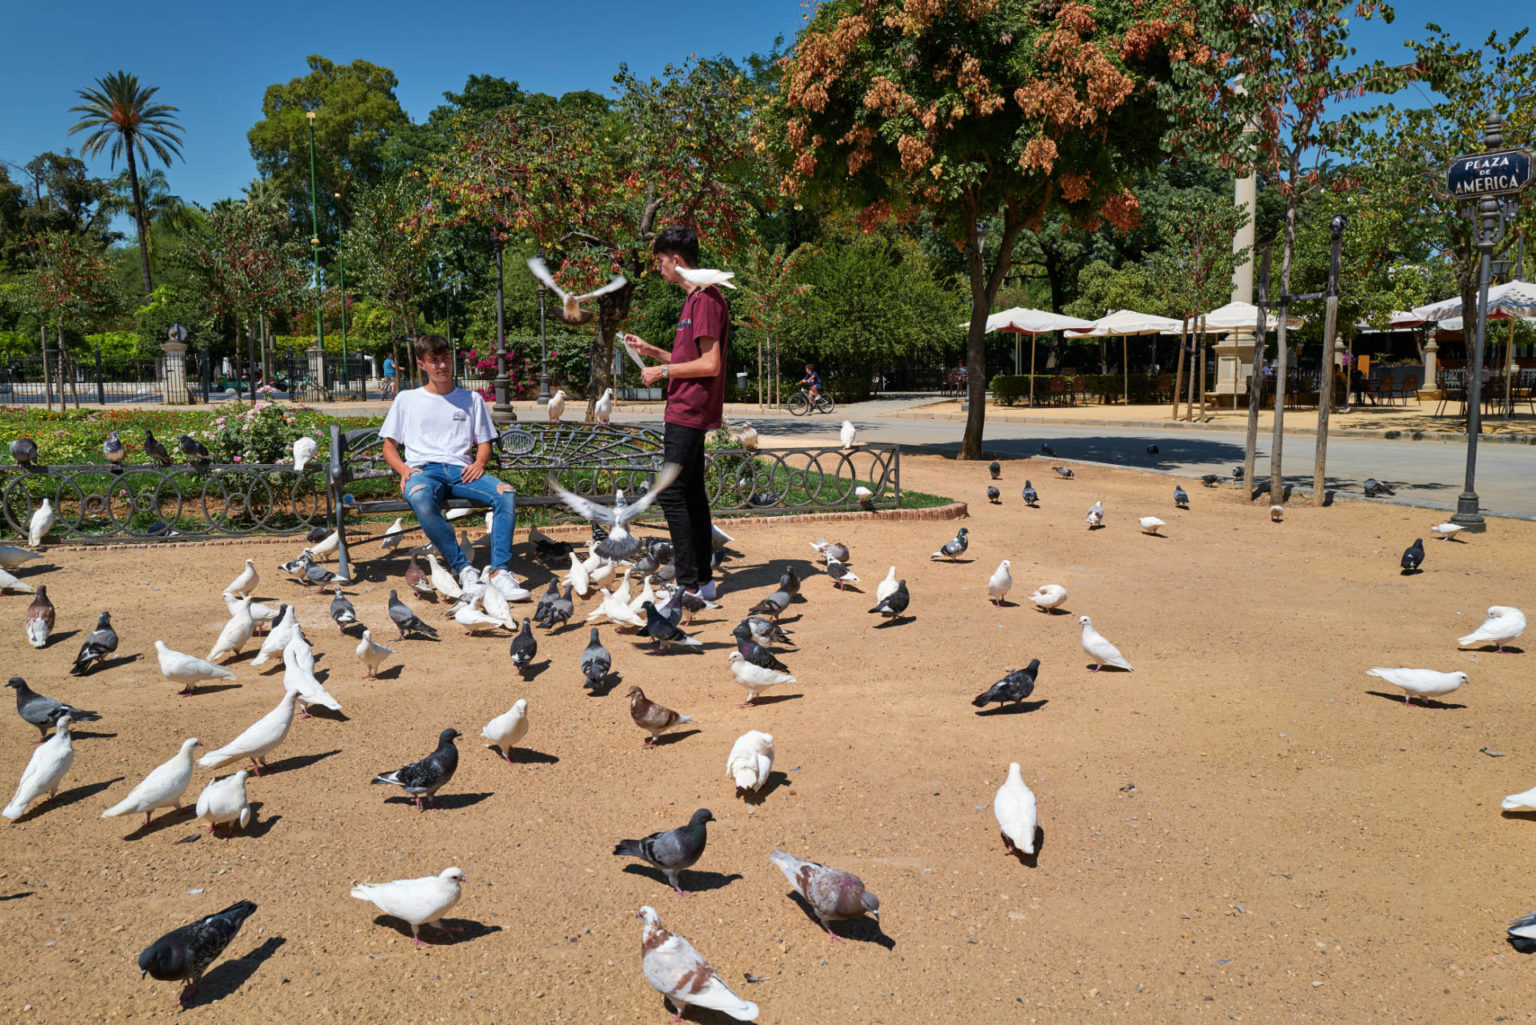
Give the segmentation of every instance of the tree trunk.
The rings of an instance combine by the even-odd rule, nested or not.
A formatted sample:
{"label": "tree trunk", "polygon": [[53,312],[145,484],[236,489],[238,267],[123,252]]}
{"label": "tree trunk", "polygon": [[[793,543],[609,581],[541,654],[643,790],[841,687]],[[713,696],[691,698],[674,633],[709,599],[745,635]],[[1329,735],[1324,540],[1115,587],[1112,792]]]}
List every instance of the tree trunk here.
{"label": "tree trunk", "polygon": [[68,353],[62,325],[62,317],[57,323],[57,335],[61,376],[61,387],[60,391],[61,409],[67,408],[63,395],[62,380],[68,380],[70,395],[73,398],[76,410],[80,408],[77,385],[75,379],[76,375],[73,362]]}
{"label": "tree trunk", "polygon": [[[1199,396],[1199,409],[1198,420],[1203,424],[1206,420],[1206,392],[1207,388],[1206,369],[1207,360],[1205,350],[1207,336],[1205,314],[1202,313],[1199,318],[1196,336],[1195,356],[1198,360],[1199,378],[1198,392]],[[1193,385],[1194,373],[1194,365],[1191,369],[1191,382]]]}
{"label": "tree trunk", "polygon": [[[1176,421],[1178,418],[1186,356],[1186,344],[1189,338],[1188,320],[1186,319],[1182,329],[1176,354],[1176,379],[1173,391],[1173,401],[1170,419]],[[1191,363],[1191,375],[1194,367]]]}
{"label": "tree trunk", "polygon": [[[1288,349],[1287,328],[1290,275],[1295,239],[1295,197],[1293,192],[1287,199],[1280,283],[1280,319],[1277,329],[1277,355],[1275,373],[1275,393],[1273,417],[1272,446],[1270,460],[1270,497],[1272,505],[1283,505],[1285,496],[1283,476],[1283,419],[1288,367]],[[1295,180],[1294,170],[1291,180]]]}
{"label": "tree trunk", "polygon": [[[589,348],[590,358],[589,377],[586,385],[587,401],[584,419],[589,422],[595,421],[595,407],[597,400],[605,390],[613,386],[612,368],[614,353],[613,322],[610,318],[610,303],[601,300],[598,307],[594,336]],[[722,351],[721,375],[725,373]]]}
{"label": "tree trunk", "polygon": [[153,291],[153,287],[149,262],[146,225],[132,139],[124,139],[130,185],[132,196],[145,297],[149,297]]}

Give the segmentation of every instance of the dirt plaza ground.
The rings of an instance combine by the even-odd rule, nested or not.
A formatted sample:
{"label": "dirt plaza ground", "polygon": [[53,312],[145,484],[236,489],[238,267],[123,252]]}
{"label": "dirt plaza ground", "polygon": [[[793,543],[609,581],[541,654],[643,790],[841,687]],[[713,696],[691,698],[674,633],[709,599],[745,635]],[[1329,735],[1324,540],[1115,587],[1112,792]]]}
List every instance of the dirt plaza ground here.
{"label": "dirt plaza ground", "polygon": [[[503,639],[466,637],[429,604],[413,601],[443,639],[393,642],[382,607],[405,562],[362,555],[352,602],[398,652],[371,682],[325,614],[329,602],[278,572],[297,542],[57,551],[23,579],[49,584],[60,635],[41,652],[23,642],[24,595],[9,594],[8,673],[104,717],[83,727],[58,801],[0,829],[0,913],[11,954],[0,974],[0,1014],[6,1021],[664,1022],[671,1015],[640,973],[638,907],[650,904],[772,1022],[1529,1021],[1532,962],[1503,941],[1504,922],[1536,907],[1527,864],[1536,817],[1500,813],[1499,799],[1536,784],[1530,636],[1508,654],[1456,649],[1493,603],[1536,611],[1536,523],[1499,520],[1465,543],[1434,541],[1428,511],[1354,502],[1318,510],[1296,503],[1278,525],[1234,490],[1185,481],[1193,508],[1174,510],[1168,476],[1086,466],[1060,481],[1043,458],[1004,461],[1001,505],[987,504],[985,465],[908,455],[902,485],[968,502],[968,519],[737,523],[721,611],[694,624],[704,654],[652,655],[604,625],[617,677],[601,697],[582,690],[577,662],[586,627],[541,636],[533,678],[518,680]],[[188,815],[98,817],[189,735],[220,746],[278,702],[282,669],[250,667],[254,645],[230,664],[239,679],[183,699],[158,673],[152,642],[206,655],[226,617],[219,593],[249,554],[258,561],[261,600],[294,602],[344,717],[301,719],[249,789],[256,821],[234,839],[209,838]],[[799,679],[750,709],[726,666],[730,628],[789,564],[807,579],[784,623],[799,644],[779,654]],[[244,898],[260,906],[183,1012],[170,985],[140,980],[134,958],[161,933]],[[347,894],[352,881],[432,875],[455,864],[470,880],[449,921],[465,930],[414,951],[408,928]],[[843,924],[835,945],[795,901],[767,854],[776,848],[857,872],[881,901],[882,918]],[[682,824],[700,806],[714,811],[708,848],[676,897],[656,872],[609,854],[616,840]],[[424,815],[370,777],[426,754],[445,725],[462,730],[460,770]],[[1012,760],[1039,799],[1043,846],[1028,863],[1005,854],[989,805]],[[759,804],[738,799],[724,769],[731,743],[748,728],[775,735],[775,775]],[[1365,670],[1374,665],[1466,670],[1471,684],[1441,702],[1414,708]],[[699,722],[647,751],[623,695],[634,684]],[[1038,688],[1022,712],[976,711],[969,699],[1031,657],[1042,660]],[[110,609],[123,641],[114,663],[80,680],[65,671],[100,609]],[[481,747],[480,726],[526,697],[532,727],[513,766]],[[860,590],[835,591],[807,545],[820,535],[849,544]],[[913,593],[909,618],[888,626],[869,613],[876,584],[892,564]],[[1087,613],[1136,672],[1089,672],[1076,618]],[[15,786],[37,731],[7,712],[0,785]],[[1026,596],[1044,582],[1066,585],[1070,615],[1041,615]],[[988,604],[985,581],[1004,557],[1017,581],[1005,608]],[[972,545],[956,564],[928,558],[962,524]],[[1422,574],[1400,576],[1398,556],[1418,536],[1429,550]],[[541,587],[548,575],[527,561],[520,530],[517,567]],[[1041,508],[1027,509],[1017,496],[1027,477],[1041,492]],[[1107,526],[1089,532],[1083,515],[1101,498]],[[1167,520],[1163,538],[1140,533],[1137,516]],[[214,775],[198,768],[189,799]]]}

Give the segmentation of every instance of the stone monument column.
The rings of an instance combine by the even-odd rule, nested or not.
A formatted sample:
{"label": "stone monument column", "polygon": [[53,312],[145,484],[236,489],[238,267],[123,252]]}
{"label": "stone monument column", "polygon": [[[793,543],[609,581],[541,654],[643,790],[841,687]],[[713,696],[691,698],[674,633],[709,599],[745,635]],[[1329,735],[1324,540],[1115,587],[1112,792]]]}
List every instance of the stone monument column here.
{"label": "stone monument column", "polygon": [[324,350],[317,345],[306,350],[309,379],[309,387],[307,391],[317,399],[322,399],[326,398],[325,373],[325,357]]}
{"label": "stone monument column", "polygon": [[1424,348],[1425,361],[1424,378],[1418,395],[1421,401],[1426,400],[1437,401],[1442,397],[1438,382],[1438,344],[1436,338],[1437,328],[1432,326],[1427,330],[1427,338]]}
{"label": "stone monument column", "polygon": [[164,355],[162,376],[164,404],[177,405],[190,404],[191,400],[188,391],[186,379],[186,357],[187,345],[183,342],[169,341],[160,344]]}

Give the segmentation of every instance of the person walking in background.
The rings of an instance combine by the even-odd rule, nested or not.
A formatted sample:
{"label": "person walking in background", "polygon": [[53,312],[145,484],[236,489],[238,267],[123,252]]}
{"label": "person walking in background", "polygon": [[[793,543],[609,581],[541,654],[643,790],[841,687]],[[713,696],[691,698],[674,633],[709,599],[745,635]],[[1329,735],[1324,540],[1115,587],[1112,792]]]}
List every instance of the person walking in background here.
{"label": "person walking in background", "polygon": [[656,499],[666,515],[674,553],[677,584],[711,601],[717,596],[711,568],[712,524],[706,485],[704,456],[706,435],[722,423],[729,308],[718,287],[693,284],[680,273],[698,266],[698,237],[693,228],[673,225],[660,232],[653,245],[656,265],[663,279],[684,289],[686,296],[670,352],[627,332],[622,339],[634,352],[663,362],[643,369],[641,382],[648,387],[665,381],[664,461],[680,466],[679,478]]}

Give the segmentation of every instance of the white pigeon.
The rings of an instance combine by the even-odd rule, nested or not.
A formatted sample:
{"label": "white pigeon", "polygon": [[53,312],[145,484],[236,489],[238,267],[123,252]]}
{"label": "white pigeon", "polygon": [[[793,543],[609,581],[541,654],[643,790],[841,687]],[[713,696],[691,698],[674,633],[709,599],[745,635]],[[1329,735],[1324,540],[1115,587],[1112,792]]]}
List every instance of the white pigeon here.
{"label": "white pigeon", "polygon": [[19,568],[28,562],[41,558],[41,554],[17,547],[0,545],[0,568],[8,570]]}
{"label": "white pigeon", "polygon": [[840,430],[840,441],[842,450],[848,450],[853,448],[856,438],[856,429],[850,420],[844,420],[841,425]]}
{"label": "white pigeon", "polygon": [[1492,606],[1487,609],[1487,617],[1481,626],[1470,634],[1458,639],[1458,647],[1466,647],[1485,644],[1491,642],[1495,643],[1499,652],[1503,654],[1503,643],[1518,638],[1526,627],[1526,620],[1522,612],[1517,608],[1505,606]]}
{"label": "white pigeon", "polygon": [[259,576],[256,570],[254,559],[249,558],[245,559],[245,568],[224,590],[225,595],[233,595],[238,598],[245,598],[251,596],[259,580]]}
{"label": "white pigeon", "polygon": [[379,543],[380,553],[391,554],[400,543],[403,530],[403,517],[398,517],[385,532],[385,536]]}
{"label": "white pigeon", "polygon": [[738,433],[738,438],[743,448],[747,450],[754,450],[758,447],[759,435],[755,428],[751,424],[746,424],[741,427]]}
{"label": "white pigeon", "polygon": [[313,649],[301,629],[295,629],[294,633],[284,648],[282,654],[282,660],[285,667],[296,667],[306,672],[313,673],[315,664]]}
{"label": "white pigeon", "polygon": [[1050,614],[1054,615],[1056,609],[1068,599],[1068,591],[1064,586],[1056,584],[1046,584],[1038,587],[1029,599],[1037,608]]}
{"label": "white pigeon", "polygon": [[664,929],[654,908],[642,905],[637,915],[644,923],[642,931],[642,970],[648,982],[676,1007],[678,1017],[673,1021],[680,1021],[690,1005],[722,1012],[739,1021],[754,1021],[759,1013],[758,1005],[741,998],[728,987],[717,972],[686,939]]}
{"label": "white pigeon", "polygon": [[146,815],[145,824],[149,824],[153,810],[164,807],[180,809],[182,797],[190,784],[194,769],[193,750],[202,743],[196,737],[184,740],[177,754],[153,770],[119,802],[102,812],[102,818],[142,812]]}
{"label": "white pigeon", "polygon": [[438,875],[381,883],[354,883],[350,892],[352,897],[371,902],[386,914],[406,921],[411,927],[416,946],[423,946],[419,936],[419,926],[435,923],[459,901],[466,877],[460,869],[451,866]]}
{"label": "white pigeon", "polygon": [[1013,580],[1010,572],[1011,560],[1003,559],[988,581],[988,595],[994,605],[1001,606],[1013,585]]}
{"label": "white pigeon", "polygon": [[1285,510],[1284,506],[1276,504],[1269,507],[1269,512],[1272,522],[1278,523],[1283,522],[1284,514]]}
{"label": "white pigeon", "polygon": [[35,588],[31,585],[24,583],[8,571],[0,568],[0,591],[7,591],[12,590],[27,593],[35,593]]}
{"label": "white pigeon", "polygon": [[618,599],[605,588],[600,588],[601,602],[588,615],[585,621],[589,623],[599,620],[605,617],[614,624],[639,628],[645,626],[647,621],[631,608],[630,603]]}
{"label": "white pigeon", "polygon": [[44,498],[41,505],[33,514],[29,522],[29,544],[34,547],[39,546],[51,530],[56,520],[55,512],[49,498]]}
{"label": "white pigeon", "polygon": [[547,414],[549,422],[559,422],[567,404],[567,398],[564,390],[558,389],[547,405]]}
{"label": "white pigeon", "polygon": [[877,585],[876,594],[877,604],[884,601],[888,596],[896,592],[899,586],[896,568],[891,566],[886,577]]}
{"label": "white pigeon", "polygon": [[466,629],[466,634],[486,633],[501,628],[506,628],[507,624],[503,619],[487,614],[471,603],[460,606],[453,614],[454,620]]}
{"label": "white pigeon", "polygon": [[1426,669],[1373,667],[1366,672],[1404,690],[1405,694],[1405,705],[1410,704],[1412,697],[1417,696],[1421,699],[1448,695],[1469,682],[1466,672],[1442,672]]}
{"label": "white pigeon", "polygon": [[795,676],[760,666],[746,660],[740,651],[732,650],[728,657],[731,670],[737,682],[748,690],[749,697],[736,707],[746,707],[755,703],[761,691],[773,686],[797,682]]}
{"label": "white pigeon", "polygon": [[361,660],[367,669],[366,678],[377,679],[377,667],[390,655],[396,650],[374,642],[370,630],[365,629],[356,650],[357,657]]}
{"label": "white pigeon", "polygon": [[666,488],[676,480],[682,468],[678,464],[664,462],[650,490],[632,502],[624,502],[622,491],[616,492],[614,505],[610,506],[600,504],[578,495],[561,486],[551,476],[548,481],[553,490],[569,508],[588,521],[605,523],[608,527],[607,550],[614,553],[633,540],[627,525],[648,508]]}
{"label": "white pigeon", "polygon": [[719,549],[734,542],[735,538],[721,530],[718,524],[711,523],[711,544],[714,549]]}
{"label": "white pigeon", "polygon": [[665,599],[659,597],[654,588],[651,578],[647,576],[644,581],[642,592],[629,603],[630,610],[639,616],[644,607],[645,603],[649,601],[660,609],[670,602],[670,591]]}
{"label": "white pigeon", "polygon": [[194,692],[198,683],[202,681],[222,679],[236,680],[235,674],[226,668],[211,661],[169,648],[158,639],[155,644],[160,670],[164,678],[183,685],[180,694],[188,695]]}
{"label": "white pigeon", "polygon": [[627,567],[625,570],[618,587],[613,590],[613,597],[617,600],[622,601],[627,604],[631,602],[632,592],[631,583],[630,579],[632,571],[632,567]]}
{"label": "white pigeon", "polygon": [[728,756],[727,773],[741,791],[758,792],[767,783],[774,760],[774,740],[771,734],[750,729],[736,740]]}
{"label": "white pigeon", "polygon": [[863,485],[858,485],[854,491],[854,495],[860,502],[867,503],[873,498],[875,492]]}
{"label": "white pigeon", "polygon": [[508,629],[516,629],[510,605],[507,600],[496,587],[486,585],[481,596],[481,605],[486,615],[499,621],[501,625]]}
{"label": "white pigeon", "polygon": [[47,792],[50,801],[55,795],[62,779],[72,765],[74,753],[69,727],[71,721],[68,715],[62,715],[56,722],[54,735],[35,749],[22,775],[13,798],[0,814],[13,821],[21,817],[38,797]]}
{"label": "white pigeon", "polygon": [[290,664],[285,668],[284,681],[285,690],[294,692],[297,696],[298,702],[302,707],[299,712],[300,718],[309,718],[308,707],[314,705],[340,712],[343,708],[312,672],[299,665]]}
{"label": "white pigeon", "polygon": [[449,521],[454,521],[470,516],[473,510],[466,507],[461,507],[448,510],[444,515],[444,518]]}
{"label": "white pigeon", "polygon": [[1144,533],[1160,536],[1158,532],[1162,527],[1166,526],[1166,522],[1154,516],[1144,516],[1139,518],[1139,523]]}
{"label": "white pigeon", "polygon": [[292,606],[281,606],[279,617],[271,626],[257,655],[250,664],[254,667],[264,666],[273,654],[280,655],[289,642],[298,630],[296,609]]}
{"label": "white pigeon", "polygon": [[309,462],[314,459],[318,451],[318,443],[312,438],[305,436],[295,440],[292,447],[293,463],[294,472],[298,473],[303,471]]}
{"label": "white pigeon", "polygon": [[219,825],[227,823],[238,823],[230,828],[231,833],[238,829],[242,830],[250,823],[251,815],[245,785],[250,772],[243,769],[231,775],[211,782],[200,792],[196,805],[196,818],[209,820],[209,834],[214,833]]}
{"label": "white pigeon", "polygon": [[708,268],[692,268],[678,267],[677,272],[680,277],[692,284],[702,287],[714,285],[735,289],[737,287],[732,281],[735,273]]}
{"label": "white pigeon", "polygon": [[613,574],[614,568],[612,561],[595,554],[585,560],[584,567],[588,575],[589,586],[598,584]]}
{"label": "white pigeon", "polygon": [[306,549],[315,561],[322,562],[332,553],[338,550],[340,538],[339,531],[333,531],[329,534],[323,540],[311,547]]}
{"label": "white pigeon", "polygon": [[[551,290],[561,302],[564,315],[567,321],[582,322],[584,312],[580,310],[580,304],[586,300],[599,297],[622,288],[627,284],[627,279],[621,275],[611,279],[608,283],[592,292],[576,296],[571,295],[562,290],[554,280],[542,259],[534,258],[528,260],[528,267],[539,281]],[[591,314],[587,313],[585,318],[590,319]]]}
{"label": "white pigeon", "polygon": [[572,587],[576,595],[586,599],[590,586],[589,576],[583,563],[574,554],[570,554],[571,565],[563,582],[566,585]]}
{"label": "white pigeon", "polygon": [[1105,638],[1094,628],[1091,618],[1085,615],[1080,617],[1079,621],[1083,628],[1081,639],[1083,650],[1094,660],[1093,671],[1098,671],[1104,664],[1130,671],[1135,671],[1117,648]]}
{"label": "white pigeon", "polygon": [[1456,535],[1467,529],[1464,526],[1450,522],[1445,522],[1433,526],[1429,529],[1432,533],[1445,540],[1456,540]]}
{"label": "white pigeon", "polygon": [[254,773],[259,776],[261,767],[265,766],[265,756],[281,744],[288,732],[294,716],[297,692],[286,688],[283,697],[275,708],[249,727],[230,743],[201,757],[197,764],[209,768],[218,768],[230,762],[245,758],[251,759]]}
{"label": "white pigeon", "polygon": [[462,596],[462,590],[452,573],[442,566],[430,552],[425,555],[429,568],[429,576],[434,587],[447,598],[456,599]]}
{"label": "white pigeon", "polygon": [[1090,529],[1102,525],[1104,517],[1104,512],[1101,500],[1097,500],[1087,513],[1086,521]]}
{"label": "white pigeon", "polygon": [[518,699],[508,711],[490,720],[482,729],[482,736],[489,742],[486,746],[499,751],[509,764],[512,763],[511,750],[527,734],[529,727],[527,712],[528,703],[526,699]]}
{"label": "white pigeon", "polygon": [[1019,763],[1014,762],[1009,765],[1007,780],[999,788],[994,796],[993,810],[1006,845],[1008,854],[1013,854],[1016,850],[1028,855],[1034,854],[1038,818],[1036,797],[1022,779]]}
{"label": "white pigeon", "polygon": [[614,390],[608,387],[597,401],[594,408],[594,414],[598,423],[609,423],[614,409]]}
{"label": "white pigeon", "polygon": [[212,662],[228,654],[238,654],[254,633],[254,620],[248,611],[253,599],[247,595],[235,608],[208,655],[208,661]]}
{"label": "white pigeon", "polygon": [[1501,809],[1508,811],[1536,811],[1536,787],[1527,791],[1505,797],[1501,803]]}

